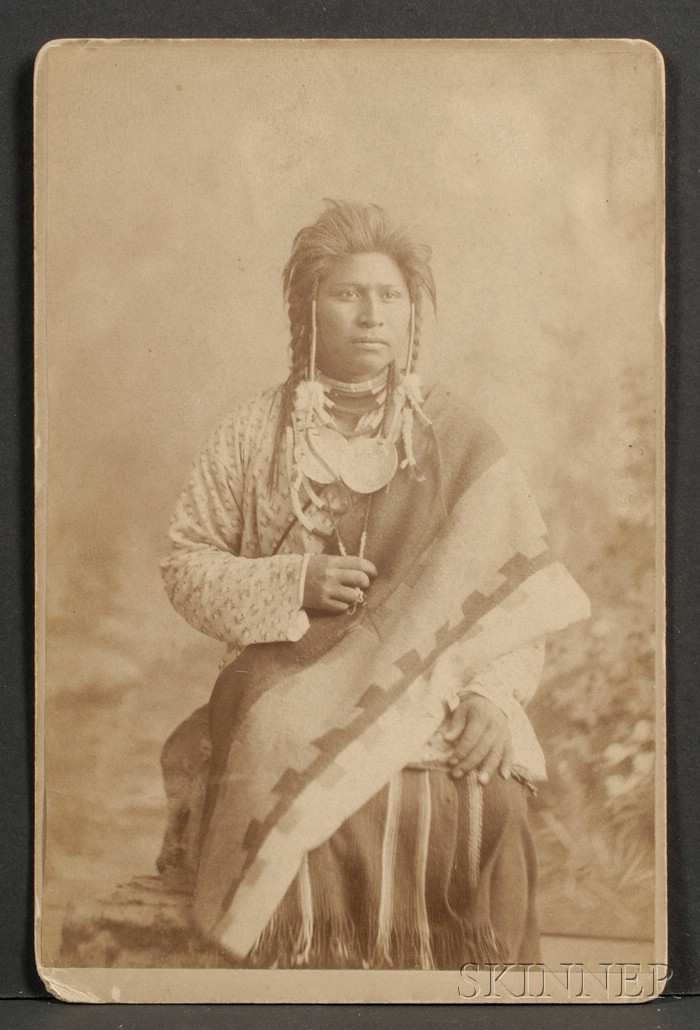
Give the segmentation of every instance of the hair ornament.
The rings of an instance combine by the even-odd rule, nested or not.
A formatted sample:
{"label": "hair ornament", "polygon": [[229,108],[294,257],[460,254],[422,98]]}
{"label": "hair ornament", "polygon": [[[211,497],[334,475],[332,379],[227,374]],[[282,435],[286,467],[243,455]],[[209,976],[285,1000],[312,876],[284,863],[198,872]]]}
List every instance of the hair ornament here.
{"label": "hair ornament", "polygon": [[316,303],[316,297],[314,296],[311,302],[311,336],[309,358],[308,378],[311,382],[315,382],[316,375],[317,330]]}
{"label": "hair ornament", "polygon": [[412,300],[410,306],[409,331],[408,348],[404,376],[411,374],[412,370],[413,362],[415,338],[415,305]]}
{"label": "hair ornament", "polygon": [[400,399],[399,403],[407,403],[412,411],[415,413],[424,426],[429,426],[433,423],[425,414],[422,409],[424,401],[422,393],[420,376],[416,372],[412,372],[404,376],[398,388],[398,392]]}
{"label": "hair ornament", "polygon": [[294,434],[291,426],[286,428],[286,455],[287,473],[290,489],[290,497],[293,513],[300,524],[310,532],[314,532],[314,524],[303,509],[301,502],[301,489],[303,484],[306,490],[305,478],[298,465],[293,461],[294,443]]}
{"label": "hair ornament", "polygon": [[328,425],[333,421],[326,411],[326,394],[322,383],[318,380],[307,380],[300,381],[296,388],[293,414],[294,426],[303,432],[319,424]]}

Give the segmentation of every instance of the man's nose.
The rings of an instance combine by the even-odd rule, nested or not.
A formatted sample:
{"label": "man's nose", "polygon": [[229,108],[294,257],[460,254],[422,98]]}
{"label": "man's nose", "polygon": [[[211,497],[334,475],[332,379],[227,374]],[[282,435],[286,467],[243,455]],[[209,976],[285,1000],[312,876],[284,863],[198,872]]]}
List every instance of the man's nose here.
{"label": "man's nose", "polygon": [[376,325],[380,324],[382,320],[381,311],[378,299],[370,293],[363,298],[363,302],[360,311],[360,320],[363,325]]}

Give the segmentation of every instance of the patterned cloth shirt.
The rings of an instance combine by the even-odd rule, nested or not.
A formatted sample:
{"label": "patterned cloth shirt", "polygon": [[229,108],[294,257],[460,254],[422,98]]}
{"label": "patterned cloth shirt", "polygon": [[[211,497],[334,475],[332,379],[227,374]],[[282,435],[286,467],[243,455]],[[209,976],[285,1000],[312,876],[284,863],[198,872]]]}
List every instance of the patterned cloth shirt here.
{"label": "patterned cloth shirt", "polygon": [[[234,660],[248,644],[300,640],[310,625],[302,605],[306,568],[311,555],[321,553],[333,531],[332,517],[325,509],[309,508],[313,531],[298,523],[292,512],[286,442],[282,446],[279,477],[272,491],[269,485],[281,399],[280,388],[273,388],[242,404],[217,427],[197,461],[177,503],[169,530],[168,551],[161,565],[167,592],[174,607],[194,628],[227,644],[224,664]],[[476,693],[492,701],[509,719],[514,764],[536,779],[545,778],[544,756],[523,708],[537,690],[544,658],[544,643],[540,641],[500,657],[448,695],[446,715],[469,693]],[[417,763],[445,762],[453,750],[437,732],[416,758]],[[439,675],[449,666],[451,680],[459,666],[459,647],[456,643],[432,674]]]}

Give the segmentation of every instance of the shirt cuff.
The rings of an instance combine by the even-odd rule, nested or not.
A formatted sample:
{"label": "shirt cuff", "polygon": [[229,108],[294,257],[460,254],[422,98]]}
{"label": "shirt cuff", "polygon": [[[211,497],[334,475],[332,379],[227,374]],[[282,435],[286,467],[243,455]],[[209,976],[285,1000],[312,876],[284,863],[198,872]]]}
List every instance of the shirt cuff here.
{"label": "shirt cuff", "polygon": [[303,603],[304,597],[306,576],[311,555],[310,553],[304,553],[300,573],[298,598],[299,602],[299,608],[303,607]]}
{"label": "shirt cuff", "polygon": [[296,642],[305,634],[309,627],[310,623],[307,614],[303,609],[299,609],[291,618],[287,631],[287,640],[291,642]]}
{"label": "shirt cuff", "polygon": [[306,632],[310,626],[310,622],[307,614],[303,607],[303,603],[306,577],[309,562],[311,555],[307,553],[302,556],[300,568],[298,588],[297,593],[298,609],[292,615],[287,630],[287,640],[294,642],[298,641]]}
{"label": "shirt cuff", "polygon": [[519,711],[520,707],[513,697],[511,692],[507,689],[500,688],[492,684],[487,686],[475,679],[468,684],[460,693],[460,699],[462,700],[471,694],[476,694],[490,701],[497,707],[510,719]]}
{"label": "shirt cuff", "polygon": [[475,676],[459,693],[463,697],[470,693],[475,693],[488,699],[498,707],[510,718],[522,710],[523,705],[535,692],[541,675],[544,656],[544,645],[541,640],[500,656]]}

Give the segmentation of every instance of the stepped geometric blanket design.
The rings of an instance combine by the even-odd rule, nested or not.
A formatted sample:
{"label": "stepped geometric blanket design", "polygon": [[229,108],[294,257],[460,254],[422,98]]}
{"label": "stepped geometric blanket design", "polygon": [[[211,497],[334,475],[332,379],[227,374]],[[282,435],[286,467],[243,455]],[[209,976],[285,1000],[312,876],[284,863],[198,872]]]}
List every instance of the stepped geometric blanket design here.
{"label": "stepped geometric blanket design", "polygon": [[[493,659],[589,615],[588,598],[549,549],[545,527],[522,475],[489,428],[469,421],[444,388],[433,389],[424,407],[433,424],[431,429],[417,428],[416,453],[425,482],[401,472],[373,502],[366,553],[381,573],[368,593],[368,603],[354,616],[313,616],[308,633],[299,642],[250,646],[220,677],[210,703],[214,757],[194,906],[195,916],[202,929],[241,959],[249,952],[297,873],[304,854],[319,845],[412,759],[444,719],[444,700]],[[363,511],[350,511],[339,526],[344,541],[358,539]],[[460,640],[460,669],[456,668],[448,648]]]}

